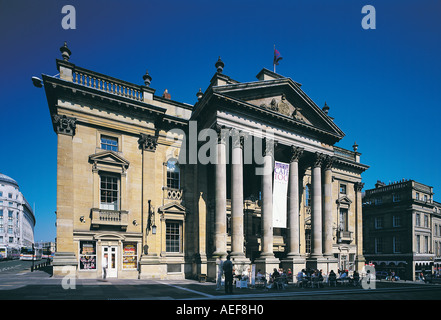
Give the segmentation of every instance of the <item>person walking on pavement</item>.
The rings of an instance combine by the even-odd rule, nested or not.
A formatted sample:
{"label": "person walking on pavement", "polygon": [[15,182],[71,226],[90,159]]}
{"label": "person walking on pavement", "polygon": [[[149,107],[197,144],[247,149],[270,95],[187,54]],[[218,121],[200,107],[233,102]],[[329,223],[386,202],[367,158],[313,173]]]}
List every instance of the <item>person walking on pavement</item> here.
{"label": "person walking on pavement", "polygon": [[230,256],[227,256],[227,260],[223,263],[223,269],[225,276],[225,292],[226,294],[231,293],[232,295],[233,291],[233,265],[230,259]]}
{"label": "person walking on pavement", "polygon": [[222,283],[223,267],[223,260],[221,259],[219,259],[218,275],[217,280],[217,285],[216,290],[221,290]]}
{"label": "person walking on pavement", "polygon": [[107,272],[108,263],[107,254],[105,254],[103,260],[103,267],[102,265],[103,269],[103,280],[106,280]]}

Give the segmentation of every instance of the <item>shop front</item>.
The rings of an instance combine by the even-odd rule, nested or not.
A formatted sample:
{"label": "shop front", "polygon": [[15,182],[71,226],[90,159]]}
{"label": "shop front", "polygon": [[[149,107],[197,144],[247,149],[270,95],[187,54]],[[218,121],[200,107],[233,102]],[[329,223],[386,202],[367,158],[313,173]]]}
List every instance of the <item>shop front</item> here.
{"label": "shop front", "polygon": [[78,239],[78,278],[115,278],[138,279],[138,264],[141,246],[141,239],[129,239],[114,235],[96,235],[86,239]]}

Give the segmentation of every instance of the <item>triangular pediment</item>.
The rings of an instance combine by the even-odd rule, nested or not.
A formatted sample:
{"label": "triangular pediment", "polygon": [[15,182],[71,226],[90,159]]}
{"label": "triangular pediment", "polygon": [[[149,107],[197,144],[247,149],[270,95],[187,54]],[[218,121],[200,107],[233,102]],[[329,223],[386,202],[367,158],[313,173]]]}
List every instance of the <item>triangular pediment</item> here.
{"label": "triangular pediment", "polygon": [[171,203],[166,204],[158,208],[158,211],[161,212],[168,213],[185,214],[186,210],[186,208],[179,203],[175,202],[171,202]]}
{"label": "triangular pediment", "polygon": [[167,204],[166,204],[158,208],[158,211],[163,212],[170,212],[181,213],[186,211],[186,208],[180,204],[176,202],[172,202]]}
{"label": "triangular pediment", "polygon": [[218,86],[213,88],[214,93],[234,100],[235,103],[243,103],[246,105],[251,105],[258,109],[263,111],[272,117],[291,122],[298,125],[303,128],[306,127],[319,130],[327,134],[334,136],[337,141],[343,138],[344,134],[340,128],[334,123],[333,118],[329,116],[326,109],[324,110],[315,104],[300,87],[301,85],[291,79],[279,75],[279,77],[269,78],[254,82],[231,84],[223,86]]}
{"label": "triangular pediment", "polygon": [[346,195],[344,196],[340,196],[342,197],[338,198],[336,202],[339,204],[341,204],[350,205],[352,202]]}
{"label": "triangular pediment", "polygon": [[113,151],[105,150],[107,151],[100,152],[89,156],[89,160],[91,163],[98,164],[103,164],[121,167],[127,169],[130,163],[130,162],[123,157],[119,154]]}

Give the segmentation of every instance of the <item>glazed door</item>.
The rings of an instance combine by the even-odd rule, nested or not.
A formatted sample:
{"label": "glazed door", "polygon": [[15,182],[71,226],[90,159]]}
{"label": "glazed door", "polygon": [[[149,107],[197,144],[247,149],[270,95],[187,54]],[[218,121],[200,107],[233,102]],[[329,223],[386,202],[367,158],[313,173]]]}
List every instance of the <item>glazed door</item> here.
{"label": "glazed door", "polygon": [[117,261],[117,247],[115,246],[104,246],[103,249],[103,264],[106,260],[107,262],[107,277],[109,278],[113,278],[117,277],[117,272],[118,266]]}

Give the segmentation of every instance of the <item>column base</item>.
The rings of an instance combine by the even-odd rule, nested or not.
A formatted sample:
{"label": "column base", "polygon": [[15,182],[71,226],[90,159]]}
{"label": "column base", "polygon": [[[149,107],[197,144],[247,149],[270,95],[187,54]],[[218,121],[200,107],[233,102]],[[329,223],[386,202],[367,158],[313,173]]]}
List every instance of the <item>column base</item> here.
{"label": "column base", "polygon": [[139,280],[140,279],[161,279],[163,275],[167,274],[162,270],[163,266],[160,264],[160,260],[158,256],[155,254],[148,254],[146,255],[142,255],[139,262],[140,268]]}
{"label": "column base", "polygon": [[332,270],[337,273],[338,267],[338,260],[333,257],[315,256],[314,258],[314,256],[307,259],[306,260],[306,267],[310,269],[322,270],[323,274],[327,274]]}
{"label": "column base", "polygon": [[66,274],[69,274],[76,273],[77,269],[78,262],[75,253],[71,252],[55,252],[52,264],[53,264],[53,276],[66,276]]}
{"label": "column base", "polygon": [[289,268],[290,269],[291,269],[293,277],[293,282],[296,283],[296,277],[298,273],[304,269],[306,269],[306,258],[299,255],[288,255],[288,257],[282,260],[282,266],[285,272],[287,272]]}
{"label": "column base", "polygon": [[273,254],[262,254],[259,258],[255,260],[256,270],[256,272],[260,270],[262,271],[260,272],[265,272],[267,275],[273,273],[274,269],[279,269],[280,260],[277,258],[275,258]]}

